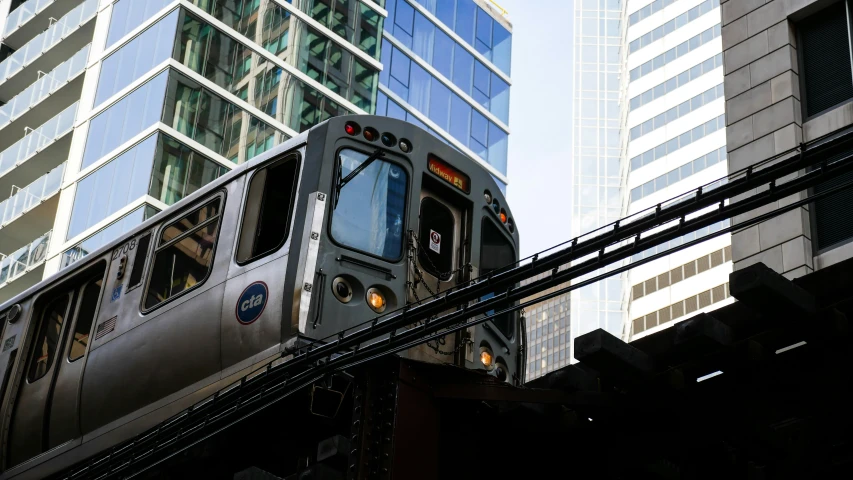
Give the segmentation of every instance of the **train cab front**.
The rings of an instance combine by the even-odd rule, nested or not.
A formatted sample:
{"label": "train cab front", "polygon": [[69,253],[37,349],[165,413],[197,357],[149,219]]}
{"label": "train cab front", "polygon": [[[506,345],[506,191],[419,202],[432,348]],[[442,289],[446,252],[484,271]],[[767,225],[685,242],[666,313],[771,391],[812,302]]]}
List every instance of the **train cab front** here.
{"label": "train cab front", "polygon": [[[308,137],[306,164],[320,165],[318,189],[329,193],[321,214],[317,205],[305,223],[306,233],[323,231],[316,240],[316,263],[309,258],[303,274],[313,293],[297,322],[300,334],[318,340],[409,305],[420,304],[439,294],[517,261],[518,232],[500,189],[487,170],[421,128],[392,118],[365,115],[332,118]],[[508,383],[520,384],[523,365],[520,346],[521,328],[517,313],[499,313],[506,305],[489,312],[491,318],[477,326],[449,333],[401,353],[405,357],[433,363],[450,363],[470,369],[482,370]],[[441,316],[462,308],[456,307],[437,314]]]}

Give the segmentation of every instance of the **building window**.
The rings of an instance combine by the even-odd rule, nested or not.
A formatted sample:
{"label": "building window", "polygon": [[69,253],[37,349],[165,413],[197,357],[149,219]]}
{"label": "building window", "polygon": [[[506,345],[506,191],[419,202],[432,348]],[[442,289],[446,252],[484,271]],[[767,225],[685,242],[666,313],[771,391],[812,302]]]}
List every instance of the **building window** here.
{"label": "building window", "polygon": [[845,2],[838,2],[801,21],[798,25],[801,81],[804,92],[803,102],[806,118],[815,115],[853,98],[853,76],[851,76],[849,24]]}
{"label": "building window", "polygon": [[210,271],[216,244],[221,210],[221,198],[216,198],[166,226],[161,230],[154,256],[152,269],[144,304],[146,311],[180,294],[196,287],[203,283]]}

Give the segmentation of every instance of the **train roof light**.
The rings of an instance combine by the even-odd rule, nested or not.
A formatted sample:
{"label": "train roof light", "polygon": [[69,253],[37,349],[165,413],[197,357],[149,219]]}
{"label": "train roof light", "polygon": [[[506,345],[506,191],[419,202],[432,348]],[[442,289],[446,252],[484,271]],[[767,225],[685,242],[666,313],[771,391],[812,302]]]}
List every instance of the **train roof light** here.
{"label": "train roof light", "polygon": [[395,136],[390,133],[386,132],[381,135],[381,140],[384,145],[388,147],[393,147],[397,144],[397,140]]}
{"label": "train roof light", "polygon": [[501,209],[499,214],[501,222],[505,224],[507,223],[508,217],[504,209]]}
{"label": "train roof light", "polygon": [[400,139],[399,144],[400,149],[405,153],[409,153],[410,152],[412,148],[411,144],[408,140],[404,139]]}
{"label": "train roof light", "polygon": [[491,204],[492,202],[492,196],[489,190],[485,190],[484,193],[485,202],[488,204]]}
{"label": "train roof light", "polygon": [[371,127],[368,127],[364,129],[363,135],[365,139],[372,142],[376,140],[378,136],[379,136],[377,131]]}
{"label": "train roof light", "polygon": [[348,135],[353,136],[357,135],[360,131],[360,128],[358,124],[354,122],[350,121],[345,124],[345,131]]}
{"label": "train roof light", "polygon": [[507,221],[507,226],[509,230],[511,233],[514,232],[514,222],[512,218],[510,216]]}

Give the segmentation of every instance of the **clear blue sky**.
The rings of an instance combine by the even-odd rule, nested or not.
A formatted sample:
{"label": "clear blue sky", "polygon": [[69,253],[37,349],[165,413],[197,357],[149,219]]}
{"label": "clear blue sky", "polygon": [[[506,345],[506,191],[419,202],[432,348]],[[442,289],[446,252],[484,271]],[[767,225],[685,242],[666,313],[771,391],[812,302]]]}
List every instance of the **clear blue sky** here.
{"label": "clear blue sky", "polygon": [[512,74],[508,176],[510,182],[507,192],[508,200],[519,229],[522,258],[570,238],[571,160],[572,131],[571,112],[572,78],[573,0],[495,0],[507,10],[513,27]]}

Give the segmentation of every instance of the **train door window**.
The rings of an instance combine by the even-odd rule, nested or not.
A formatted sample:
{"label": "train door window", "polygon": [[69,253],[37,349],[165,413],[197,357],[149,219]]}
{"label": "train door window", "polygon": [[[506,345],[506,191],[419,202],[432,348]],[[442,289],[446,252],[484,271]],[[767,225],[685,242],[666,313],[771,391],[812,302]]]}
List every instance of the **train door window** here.
{"label": "train door window", "polygon": [[[402,167],[391,162],[350,149],[343,149],[339,154],[339,179],[333,203],[334,211],[331,222],[331,233],[334,240],[343,246],[390,261],[396,261],[401,258],[403,247],[403,233],[408,175]],[[354,176],[349,178],[354,171]]]}
{"label": "train door window", "polygon": [[290,227],[295,198],[298,175],[298,157],[294,155],[258,171],[252,176],[246,199],[237,255],[237,262],[241,264],[251,261],[277,250],[285,243]]}
{"label": "train door window", "polygon": [[418,258],[421,265],[429,274],[446,281],[451,275],[453,268],[453,250],[455,243],[455,220],[452,212],[448,207],[435,199],[430,197],[426,197],[421,201],[419,234],[418,239]]}
{"label": "train door window", "polygon": [[144,305],[146,310],[154,307],[170,299],[203,283],[210,271],[216,245],[221,209],[221,198],[216,198],[163,228],[156,246]]}
{"label": "train door window", "polygon": [[42,312],[37,336],[33,348],[28,374],[28,381],[31,383],[41,378],[49,371],[56,353],[64,321],[66,317],[69,303],[69,294],[65,293],[50,302]]}
{"label": "train door window", "polygon": [[[509,265],[516,261],[515,249],[496,224],[488,218],[483,218],[480,260],[480,277],[485,276],[494,271]],[[507,339],[511,339],[514,333],[513,322],[514,314],[504,314],[493,318],[493,323]],[[497,310],[506,309],[508,305],[498,305],[496,309],[486,313],[491,315]],[[492,297],[492,293],[480,299],[482,300]]]}
{"label": "train door window", "polygon": [[74,361],[82,357],[85,353],[100,298],[101,291],[102,279],[99,277],[89,281],[83,288],[80,299],[80,303],[70,349],[69,354],[69,361]]}
{"label": "train door window", "polygon": [[151,238],[151,234],[148,234],[141,237],[137,243],[134,260],[128,284],[128,291],[132,290],[140,285],[142,280],[146,258],[147,258]]}

